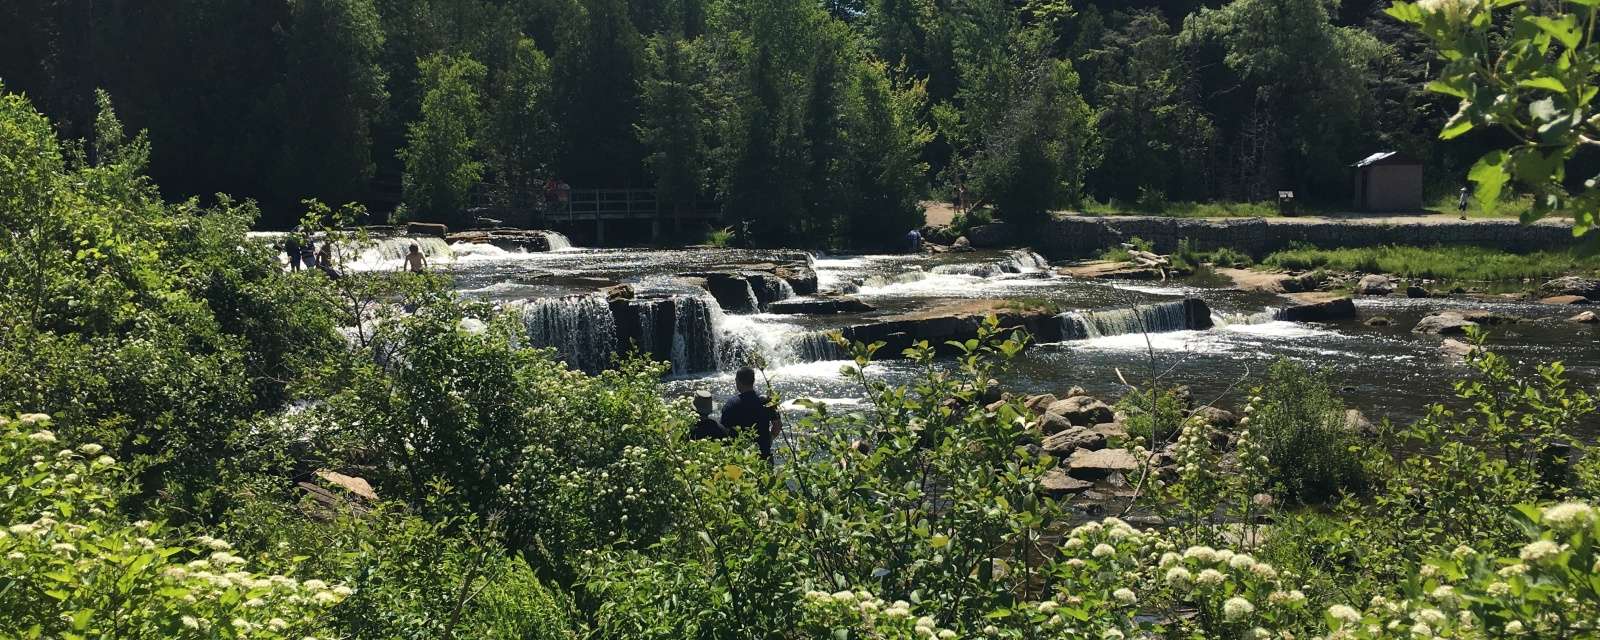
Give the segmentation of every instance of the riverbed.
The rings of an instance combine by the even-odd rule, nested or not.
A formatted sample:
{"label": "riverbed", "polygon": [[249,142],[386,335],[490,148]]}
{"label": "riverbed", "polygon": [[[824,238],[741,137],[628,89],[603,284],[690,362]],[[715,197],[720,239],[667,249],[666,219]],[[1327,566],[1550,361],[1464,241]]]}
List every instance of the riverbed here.
{"label": "riverbed", "polygon": [[[1037,344],[1011,362],[999,377],[1005,389],[1020,394],[1057,393],[1076,385],[1109,400],[1154,377],[1166,384],[1187,384],[1198,399],[1233,408],[1277,358],[1289,358],[1326,371],[1347,404],[1378,420],[1410,421],[1425,414],[1430,403],[1450,400],[1453,383],[1471,372],[1463,362],[1440,351],[1441,337],[1411,333],[1418,318],[1446,308],[1487,309],[1527,319],[1492,331],[1490,346],[1520,364],[1564,360],[1571,379],[1591,389],[1600,379],[1600,330],[1564,321],[1577,307],[1455,298],[1357,297],[1357,318],[1333,323],[1294,323],[1274,319],[1274,310],[1288,304],[1281,296],[1230,289],[1226,281],[1204,274],[1168,282],[1082,279],[1060,275],[1037,253],[1021,250],[922,255],[817,255],[796,251],[751,251],[728,249],[608,249],[564,248],[541,253],[431,241],[425,248],[436,268],[449,272],[460,294],[502,303],[521,312],[535,340],[575,366],[594,370],[618,355],[618,324],[601,288],[624,283],[641,299],[674,300],[667,318],[635,318],[660,329],[644,331],[645,349],[677,359],[662,389],[671,396],[706,388],[721,396],[732,392],[732,371],[743,364],[760,363],[773,388],[787,400],[806,398],[851,406],[862,397],[857,385],[840,374],[842,353],[826,343],[826,331],[966,300],[1013,300],[1059,308],[1064,321],[1091,328],[1083,338]],[[815,271],[819,297],[846,290],[873,310],[846,314],[808,315],[724,310],[717,300],[681,276],[742,264],[801,261]],[[1129,308],[1162,309],[1188,298],[1202,299],[1211,310],[1212,328],[1194,329],[1150,312],[1129,323]],[[917,374],[905,360],[875,361],[868,371],[892,382],[907,381]],[[360,268],[390,269],[391,249],[363,255]],[[1394,320],[1390,326],[1369,326],[1363,321],[1377,315]],[[791,291],[775,290],[769,296],[804,299]]]}

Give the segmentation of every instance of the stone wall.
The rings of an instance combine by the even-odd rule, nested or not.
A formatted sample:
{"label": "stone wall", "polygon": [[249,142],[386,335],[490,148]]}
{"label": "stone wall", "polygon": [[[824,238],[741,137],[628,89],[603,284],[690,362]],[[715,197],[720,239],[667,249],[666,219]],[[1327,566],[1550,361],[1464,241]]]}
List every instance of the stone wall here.
{"label": "stone wall", "polygon": [[1576,245],[1569,223],[1547,221],[1525,226],[1514,220],[1459,220],[1442,218],[1388,219],[1354,219],[1290,218],[1269,220],[1258,218],[1215,220],[1137,216],[1117,217],[1088,217],[1070,216],[1057,219],[1031,235],[1026,244],[1052,259],[1093,257],[1102,250],[1137,237],[1152,243],[1158,253],[1172,253],[1185,238],[1197,250],[1208,251],[1226,246],[1259,257],[1301,242],[1323,248],[1363,247],[1390,244],[1422,246],[1441,245],[1473,245],[1516,252],[1567,248]]}

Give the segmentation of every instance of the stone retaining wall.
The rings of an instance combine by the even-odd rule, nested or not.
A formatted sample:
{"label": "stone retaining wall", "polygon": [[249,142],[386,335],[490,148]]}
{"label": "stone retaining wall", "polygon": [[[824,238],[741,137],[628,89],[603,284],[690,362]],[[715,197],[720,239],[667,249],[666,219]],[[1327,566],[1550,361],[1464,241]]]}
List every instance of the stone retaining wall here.
{"label": "stone retaining wall", "polygon": [[[1199,251],[1228,247],[1260,257],[1300,242],[1324,248],[1364,247],[1391,244],[1420,246],[1441,245],[1473,245],[1515,252],[1568,248],[1576,244],[1569,223],[1547,221],[1525,226],[1514,220],[1461,220],[1445,219],[1386,220],[1338,219],[1274,219],[1250,218],[1219,220],[1148,217],[1061,217],[1029,236],[1026,244],[1052,259],[1089,257],[1135,237],[1151,242],[1158,253],[1172,253],[1185,238]],[[998,235],[990,230],[985,239]]]}

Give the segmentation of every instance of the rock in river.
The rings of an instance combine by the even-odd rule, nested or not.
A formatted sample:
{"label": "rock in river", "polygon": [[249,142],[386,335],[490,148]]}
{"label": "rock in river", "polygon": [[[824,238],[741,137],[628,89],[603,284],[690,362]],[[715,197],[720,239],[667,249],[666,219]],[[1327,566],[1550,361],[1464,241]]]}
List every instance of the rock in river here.
{"label": "rock in river", "polygon": [[1396,285],[1387,275],[1373,274],[1361,278],[1354,290],[1357,295],[1376,296],[1386,296],[1391,294],[1395,291]]}
{"label": "rock in river", "polygon": [[1072,425],[1081,426],[1090,426],[1113,421],[1114,415],[1109,406],[1099,400],[1089,396],[1074,396],[1051,404],[1047,410],[1047,414],[1063,417]]}
{"label": "rock in river", "polygon": [[1558,295],[1542,298],[1539,302],[1544,304],[1565,305],[1582,305],[1589,304],[1590,300],[1585,297],[1577,295]]}
{"label": "rock in river", "polygon": [[855,298],[849,297],[823,297],[819,298],[798,298],[773,302],[768,305],[767,312],[777,314],[807,314],[811,315],[845,313],[860,313],[872,311],[874,307]]}
{"label": "rock in river", "polygon": [[1349,319],[1356,317],[1356,308],[1351,298],[1339,298],[1332,300],[1290,306],[1278,312],[1276,318],[1280,320],[1294,322],[1324,322]]}
{"label": "rock in river", "polygon": [[1600,280],[1575,276],[1567,276],[1547,281],[1541,288],[1542,292],[1548,296],[1572,295],[1581,296],[1592,299],[1600,299]]}
{"label": "rock in river", "polygon": [[1195,416],[1200,418],[1210,425],[1223,430],[1230,430],[1237,426],[1238,420],[1236,416],[1231,412],[1212,406],[1202,406],[1194,412]]}
{"label": "rock in river", "polygon": [[1085,480],[1092,480],[1106,477],[1113,473],[1132,473],[1138,469],[1138,460],[1126,449],[1081,450],[1074,452],[1067,462],[1068,475]]}
{"label": "rock in river", "polygon": [[1105,435],[1080,426],[1074,426],[1051,435],[1045,438],[1042,445],[1043,451],[1059,458],[1064,458],[1078,450],[1095,450],[1104,448],[1106,441]]}
{"label": "rock in river", "polygon": [[1093,487],[1093,483],[1072,477],[1058,469],[1049,472],[1040,479],[1040,485],[1046,495],[1056,498],[1060,498],[1085,491]]}
{"label": "rock in river", "polygon": [[1421,319],[1412,332],[1445,335],[1457,335],[1466,333],[1468,328],[1481,325],[1486,326],[1514,323],[1520,321],[1516,317],[1494,312],[1478,310],[1474,311],[1462,311],[1451,310],[1436,312]]}
{"label": "rock in river", "polygon": [[1578,323],[1589,324],[1593,324],[1600,323],[1600,318],[1594,311],[1584,311],[1570,318],[1569,321]]}

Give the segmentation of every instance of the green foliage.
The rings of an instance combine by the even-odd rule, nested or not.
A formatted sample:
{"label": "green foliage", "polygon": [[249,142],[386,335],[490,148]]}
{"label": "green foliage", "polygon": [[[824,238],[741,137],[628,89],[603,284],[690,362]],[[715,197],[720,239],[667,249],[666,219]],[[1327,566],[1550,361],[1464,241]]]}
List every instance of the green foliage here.
{"label": "green foliage", "polygon": [[1359,442],[1347,418],[1344,406],[1335,396],[1325,376],[1290,360],[1279,360],[1267,372],[1267,383],[1258,388],[1245,409],[1242,424],[1259,444],[1270,463],[1269,481],[1279,495],[1287,499],[1308,504],[1327,504],[1342,495],[1360,495],[1366,488],[1367,482],[1361,462]]}
{"label": "green foliage", "polygon": [[1590,2],[1560,2],[1537,6],[1500,0],[1479,3],[1451,2],[1396,2],[1387,12],[1430,38],[1445,61],[1437,80],[1428,84],[1428,90],[1459,99],[1459,109],[1443,126],[1439,137],[1450,140],[1475,129],[1500,129],[1513,141],[1482,155],[1467,174],[1477,186],[1475,195],[1481,208],[1493,212],[1506,185],[1514,181],[1534,194],[1533,207],[1521,216],[1529,222],[1557,210],[1571,211],[1576,232],[1581,235],[1594,225],[1600,205],[1600,193],[1585,175],[1568,179],[1565,166],[1593,136],[1590,114],[1597,58],[1593,44],[1596,7]]}
{"label": "green foliage", "polygon": [[482,164],[478,159],[476,138],[481,122],[479,87],[484,81],[485,67],[471,58],[440,54],[418,62],[423,94],[420,119],[408,126],[407,146],[400,154],[405,163],[404,181],[405,218],[447,222],[458,226],[467,222],[466,213],[471,189],[481,180]]}
{"label": "green foliage", "polygon": [[253,562],[232,552],[229,542],[206,536],[187,539],[160,522],[124,522],[116,512],[125,482],[123,467],[97,444],[63,445],[48,428],[51,419],[43,414],[25,414],[16,418],[0,418],[0,481],[7,489],[7,499],[0,506],[0,522],[11,523],[0,534],[0,610],[8,637],[115,638],[140,637],[189,638],[299,638],[322,632],[321,614],[353,592],[348,586],[243,570]]}
{"label": "green foliage", "polygon": [[1138,389],[1130,389],[1117,403],[1117,409],[1128,416],[1123,425],[1136,440],[1154,449],[1175,439],[1189,413],[1186,400],[1177,389],[1165,388],[1154,392]]}
{"label": "green foliage", "polygon": [[285,143],[281,182],[287,192],[280,196],[289,203],[308,197],[337,202],[355,201],[364,197],[375,170],[372,158],[372,128],[387,104],[386,76],[377,59],[385,40],[373,0],[303,0],[291,4],[293,15],[286,55]]}
{"label": "green foliage", "polygon": [[1592,273],[1600,270],[1600,260],[1574,252],[1548,251],[1520,254],[1469,246],[1446,246],[1418,247],[1387,245],[1378,247],[1327,249],[1300,247],[1271,253],[1260,262],[1263,267],[1291,270],[1330,269],[1344,271],[1393,274],[1404,278],[1429,278],[1459,280],[1500,281],[1547,278],[1573,273]]}
{"label": "green foliage", "polygon": [[1221,247],[1211,251],[1201,251],[1194,249],[1190,240],[1186,238],[1180,241],[1178,249],[1173,255],[1175,263],[1192,267],[1208,263],[1217,267],[1231,267],[1235,268],[1248,267],[1255,263],[1249,255],[1229,247]]}
{"label": "green foliage", "polygon": [[[486,169],[497,183],[524,197],[542,197],[543,180],[548,178],[559,141],[554,115],[551,62],[530,38],[521,38],[516,43],[508,65],[492,75],[490,98],[482,138]],[[527,207],[532,202],[511,199],[505,205]]]}
{"label": "green foliage", "polygon": [[732,227],[724,227],[720,228],[713,228],[708,231],[705,237],[705,244],[712,247],[724,248],[731,247],[736,234]]}
{"label": "green foliage", "polygon": [[423,520],[396,503],[377,504],[373,511],[336,508],[307,499],[293,506],[274,496],[250,501],[229,515],[230,536],[241,549],[258,549],[272,561],[283,562],[273,550],[295,549],[294,565],[322,576],[335,576],[355,589],[355,594],[332,609],[326,617],[329,630],[338,637],[359,638],[430,637],[501,638],[531,640],[569,640],[574,637],[569,598],[541,581],[527,564],[507,551],[491,523],[467,519]]}
{"label": "green foliage", "polygon": [[125,461],[140,483],[126,498],[142,503],[167,490],[166,499],[185,503],[191,516],[205,517],[214,506],[219,473],[250,459],[246,421],[256,412],[280,406],[294,391],[285,383],[307,374],[342,343],[331,316],[314,303],[328,296],[323,279],[284,277],[273,247],[244,237],[256,213],[252,206],[223,199],[207,210],[192,202],[166,205],[142,173],[149,149],[142,136],[126,140],[107,102],[98,121],[94,164],[63,156],[46,122],[19,95],[0,96],[0,156],[11,167],[0,176],[0,223],[12,232],[0,237],[0,313],[14,320],[0,334],[0,410],[19,411],[38,406],[60,406],[55,421],[65,439],[101,441]]}

